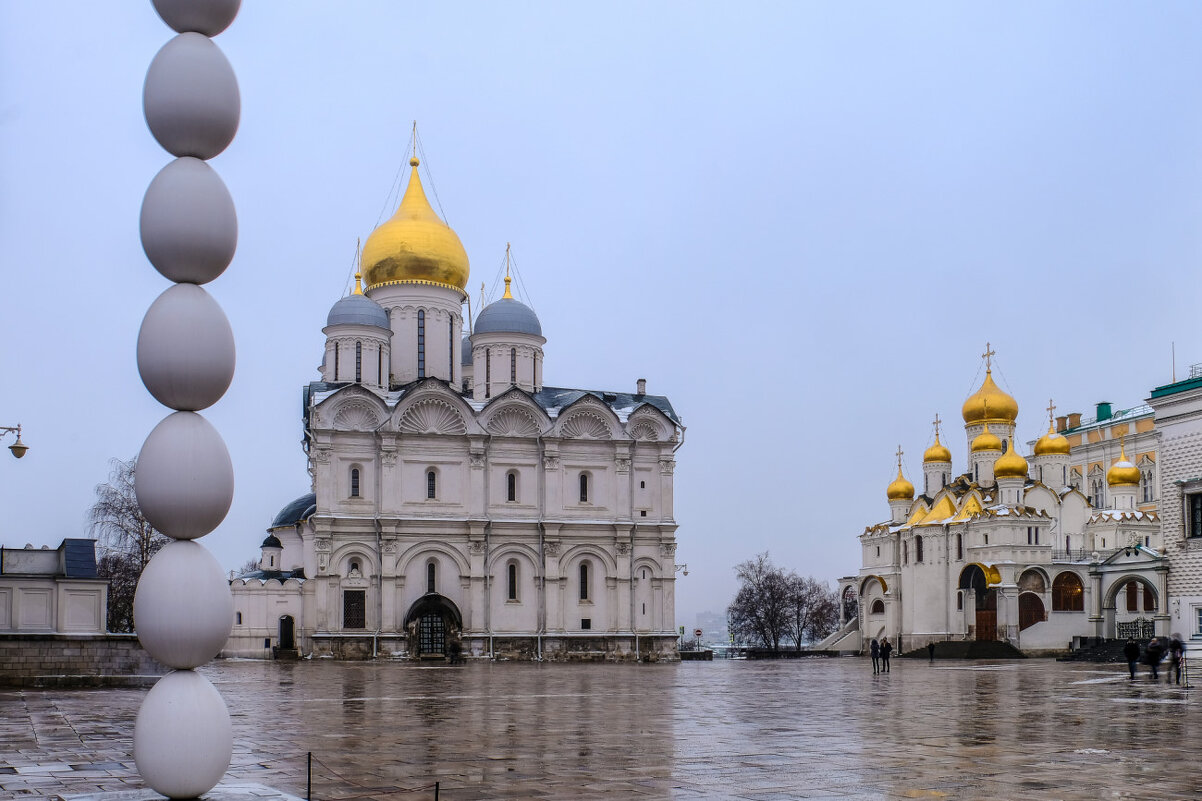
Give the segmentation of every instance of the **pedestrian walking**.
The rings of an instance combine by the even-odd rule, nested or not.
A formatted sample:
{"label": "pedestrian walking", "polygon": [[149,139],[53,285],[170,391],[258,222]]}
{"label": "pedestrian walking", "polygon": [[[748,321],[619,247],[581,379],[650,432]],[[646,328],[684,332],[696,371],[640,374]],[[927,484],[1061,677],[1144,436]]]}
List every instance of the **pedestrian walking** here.
{"label": "pedestrian walking", "polygon": [[1145,660],[1149,667],[1150,673],[1149,679],[1154,682],[1159,680],[1158,672],[1159,665],[1163,658],[1164,654],[1164,647],[1158,638],[1153,637],[1149,642],[1145,649]]}
{"label": "pedestrian walking", "polygon": [[890,656],[893,650],[893,646],[889,641],[888,637],[883,637],[880,646],[881,668],[881,672],[890,672]]}
{"label": "pedestrian walking", "polygon": [[880,645],[875,638],[871,640],[870,651],[874,676],[880,672]]}
{"label": "pedestrian walking", "polygon": [[1136,669],[1140,654],[1140,648],[1137,642],[1132,638],[1128,638],[1126,643],[1123,649],[1123,653],[1128,665],[1131,680],[1136,679]]}
{"label": "pedestrian walking", "polygon": [[927,647],[929,662],[933,663],[936,647],[935,643],[936,642],[932,641],[928,643]]}
{"label": "pedestrian walking", "polygon": [[1184,650],[1184,646],[1182,641],[1178,635],[1174,635],[1169,645],[1170,663],[1170,673],[1167,679],[1180,686],[1181,682],[1182,663]]}

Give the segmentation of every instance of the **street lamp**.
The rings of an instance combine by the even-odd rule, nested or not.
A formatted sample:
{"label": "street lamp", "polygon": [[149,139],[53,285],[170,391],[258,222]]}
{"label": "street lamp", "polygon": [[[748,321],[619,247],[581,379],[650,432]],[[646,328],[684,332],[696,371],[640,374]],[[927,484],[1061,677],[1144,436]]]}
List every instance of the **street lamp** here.
{"label": "street lamp", "polygon": [[23,457],[29,448],[20,439],[21,427],[19,423],[16,427],[0,426],[0,438],[9,433],[16,433],[16,440],[9,448],[15,458],[19,459]]}
{"label": "street lamp", "polygon": [[687,578],[688,572],[688,564],[678,564],[674,566],[674,572],[682,572]]}

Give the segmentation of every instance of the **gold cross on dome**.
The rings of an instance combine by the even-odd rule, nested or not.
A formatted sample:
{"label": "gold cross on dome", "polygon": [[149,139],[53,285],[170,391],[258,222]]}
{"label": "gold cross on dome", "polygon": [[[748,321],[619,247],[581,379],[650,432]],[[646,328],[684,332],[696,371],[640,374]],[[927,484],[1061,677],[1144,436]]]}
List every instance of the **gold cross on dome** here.
{"label": "gold cross on dome", "polygon": [[991,369],[991,356],[996,355],[996,351],[992,350],[989,341],[986,344],[986,351],[982,354],[982,358],[986,359],[986,364],[987,370]]}
{"label": "gold cross on dome", "polygon": [[936,440],[938,438],[940,431],[940,426],[942,422],[937,412],[933,422],[935,430]]}
{"label": "gold cross on dome", "polygon": [[898,461],[898,467],[900,472],[902,462],[902,458],[904,451],[899,443],[898,448],[897,453],[896,453]]}
{"label": "gold cross on dome", "polygon": [[1054,412],[1056,408],[1054,404],[1052,399],[1050,397],[1049,402],[1049,406],[1046,408],[1049,413],[1049,421],[1051,422],[1054,418]]}

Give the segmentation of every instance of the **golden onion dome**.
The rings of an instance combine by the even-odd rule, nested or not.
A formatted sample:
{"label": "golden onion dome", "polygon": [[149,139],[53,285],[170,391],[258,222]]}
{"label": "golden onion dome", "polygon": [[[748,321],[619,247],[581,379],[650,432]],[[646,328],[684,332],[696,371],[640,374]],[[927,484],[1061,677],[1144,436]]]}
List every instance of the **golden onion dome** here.
{"label": "golden onion dome", "polygon": [[1037,440],[1034,447],[1034,456],[1057,455],[1068,455],[1070,451],[1070,445],[1067,438],[1055,431],[1054,425],[1049,421],[1049,431]]}
{"label": "golden onion dome", "polygon": [[937,430],[934,444],[925,450],[923,459],[924,463],[950,463],[952,460],[950,450],[940,442]]}
{"label": "golden onion dome", "polygon": [[1016,400],[997,386],[992,378],[991,369],[987,368],[986,376],[981,387],[963,403],[962,414],[965,423],[970,425],[983,422],[1012,423],[1017,419],[1018,409]]}
{"label": "golden onion dome", "polygon": [[887,486],[887,497],[889,501],[900,500],[912,500],[914,497],[914,485],[904,477],[899,464],[897,478]]}
{"label": "golden onion dome", "polygon": [[971,451],[974,453],[986,451],[1002,451],[1002,445],[1001,440],[989,430],[987,422],[984,429],[978,436],[974,438],[971,444]]}
{"label": "golden onion dome", "polygon": [[393,283],[434,283],[462,289],[466,287],[469,274],[468,257],[456,233],[438,217],[427,200],[418,173],[418,158],[412,158],[410,179],[404,196],[395,214],[373,231],[365,243],[362,252],[362,269],[368,288]]}
{"label": "golden onion dome", "polygon": [[1140,470],[1128,460],[1125,454],[1125,446],[1121,444],[1121,453],[1119,459],[1114,462],[1107,473],[1107,482],[1110,487],[1137,487],[1140,483]]}
{"label": "golden onion dome", "polygon": [[1025,458],[1021,456],[1016,447],[1011,447],[1008,451],[996,460],[994,464],[994,475],[996,479],[1009,478],[1026,478],[1028,474],[1028,464]]}

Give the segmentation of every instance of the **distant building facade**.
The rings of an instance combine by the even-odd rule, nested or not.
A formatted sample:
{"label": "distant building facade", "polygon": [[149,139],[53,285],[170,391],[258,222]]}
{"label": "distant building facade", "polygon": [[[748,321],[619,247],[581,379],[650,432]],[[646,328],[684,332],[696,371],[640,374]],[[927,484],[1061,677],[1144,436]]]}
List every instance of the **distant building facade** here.
{"label": "distant building facade", "polygon": [[31,545],[18,549],[0,547],[0,633],[33,634],[102,634],[106,631],[108,580],[97,577],[94,539],[65,539],[55,550],[45,546],[37,550]]}
{"label": "distant building facade", "polygon": [[483,656],[525,659],[676,659],[674,596],[676,533],[673,484],[676,452],[683,442],[684,427],[667,397],[647,394],[643,380],[630,392],[558,388],[544,385],[543,332],[535,312],[512,296],[508,275],[504,296],[479,311],[469,336],[463,336],[468,262],[458,238],[434,213],[424,195],[414,158],[408,189],[395,216],[375,230],[362,249],[363,288],[337,302],[328,314],[321,379],[304,387],[304,439],[313,491],[281,510],[262,545],[259,569],[231,580],[236,616],[226,655],[261,656],[284,652],[341,658]]}

